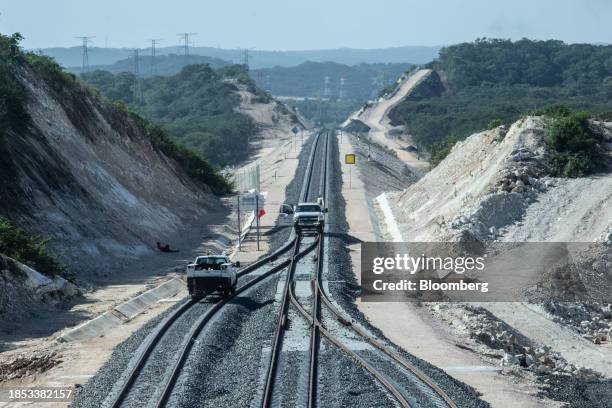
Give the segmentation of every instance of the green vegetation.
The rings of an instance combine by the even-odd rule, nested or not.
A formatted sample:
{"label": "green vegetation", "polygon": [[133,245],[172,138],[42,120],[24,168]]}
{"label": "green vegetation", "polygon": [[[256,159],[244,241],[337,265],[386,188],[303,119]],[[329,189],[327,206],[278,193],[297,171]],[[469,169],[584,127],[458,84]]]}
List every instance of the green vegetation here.
{"label": "green vegetation", "polygon": [[[188,60],[185,59],[184,55],[170,54],[168,55],[156,55],[154,63],[154,75],[159,75],[166,76],[178,74],[186,65],[203,64],[207,64],[214,68],[219,68],[232,63],[217,58],[200,55],[191,54]],[[90,66],[90,71],[103,70],[115,74],[123,73],[127,72],[130,73],[134,71],[134,58],[123,58],[107,65],[98,65]],[[152,58],[150,55],[141,55],[139,57],[139,72],[145,77],[151,76],[152,72],[151,68]],[[82,70],[81,66],[73,66],[67,68],[69,72],[77,75],[81,74]],[[106,52],[102,49],[95,49],[96,59],[100,58],[99,51]],[[124,54],[127,54],[124,49]]]}
{"label": "green vegetation", "polygon": [[[416,144],[432,153],[446,150],[446,142],[453,136],[460,140],[475,132],[485,129],[490,124],[504,123],[509,124],[519,119],[524,113],[563,103],[571,111],[590,111],[597,117],[612,113],[612,46],[599,46],[584,44],[567,45],[559,41],[533,41],[525,39],[515,42],[506,40],[482,39],[472,42],[446,47],[441,52],[439,58],[429,66],[437,71],[413,93],[389,114],[395,124],[407,126]],[[568,158],[569,163],[575,163],[578,158]]]}
{"label": "green vegetation", "polygon": [[297,109],[299,113],[316,125],[335,127],[342,122],[355,111],[361,107],[361,103],[354,100],[336,100],[338,99],[327,100],[307,99],[299,100],[298,99],[285,101],[286,104]]}
{"label": "green vegetation", "polygon": [[429,149],[431,157],[430,158],[430,162],[434,167],[438,165],[445,158],[446,158],[454,146],[458,141],[458,139],[454,137],[450,137],[445,140],[432,144]]}
{"label": "green vegetation", "polygon": [[19,43],[23,38],[18,32],[10,36],[5,36],[0,34],[0,138],[2,138],[5,131],[11,128],[16,129],[24,126],[28,122],[29,116],[25,107],[26,92],[24,88],[15,78],[13,73],[15,64],[20,54]]}
{"label": "green vegetation", "polygon": [[74,276],[68,270],[66,266],[60,263],[48,252],[46,247],[49,240],[39,237],[33,237],[28,235],[20,229],[14,226],[5,218],[0,215],[0,253],[16,260],[36,270],[41,273],[49,276],[58,275],[70,280],[74,280]]}
{"label": "green vegetation", "polygon": [[494,119],[488,123],[487,128],[488,130],[492,130],[499,127],[503,125],[502,121],[499,119]]}
{"label": "green vegetation", "polygon": [[599,148],[602,138],[600,134],[592,130],[589,124],[590,115],[584,112],[578,113],[570,113],[566,110],[557,111],[548,129],[545,141],[554,152],[550,160],[551,172],[553,176],[574,177],[583,176],[590,173],[597,166],[600,153]]}
{"label": "green vegetation", "polygon": [[[206,65],[188,65],[178,75],[166,77],[155,77],[136,80],[134,74],[126,73],[114,75],[104,71],[96,71],[84,74],[81,78],[109,99],[121,102],[142,116],[161,126],[172,138],[203,155],[210,163],[219,166],[237,163],[247,158],[250,151],[250,142],[257,130],[252,118],[235,111],[241,101],[236,86],[233,82],[244,85],[255,93],[261,100],[266,101],[269,96],[258,90],[243,66],[228,66],[216,70]],[[138,92],[137,82],[142,92]]]}
{"label": "green vegetation", "polygon": [[148,123],[146,127],[147,132],[150,136],[154,145],[158,148],[166,155],[174,159],[180,164],[190,177],[196,181],[206,184],[217,194],[226,194],[232,192],[233,186],[230,181],[217,172],[207,161],[198,154],[182,145],[170,139],[159,125]]}
{"label": "green vegetation", "polygon": [[50,57],[29,52],[24,54],[25,59],[34,70],[51,88],[60,93],[64,91],[69,87],[78,85],[76,78],[73,74],[65,72],[61,66]]}
{"label": "green vegetation", "polygon": [[[28,123],[29,117],[25,108],[26,91],[15,77],[14,70],[17,64],[24,64],[30,67],[56,92],[61,95],[69,95],[72,102],[79,105],[83,102],[75,98],[75,90],[82,91],[87,91],[96,98],[96,93],[81,85],[74,75],[65,72],[52,58],[28,52],[23,52],[19,47],[19,42],[23,39],[19,33],[11,36],[0,35],[0,154],[4,143],[4,131],[10,128],[19,129]],[[195,182],[207,184],[216,194],[224,194],[231,191],[232,186],[227,179],[218,173],[204,158],[180,144],[170,139],[160,127],[151,124],[136,114],[130,111],[130,107],[121,101],[113,104],[115,108],[124,112],[129,115],[138,122],[151,138],[152,143],[162,152],[177,162]],[[110,91],[115,92],[119,95],[125,96],[127,87],[130,93],[133,82],[125,81],[125,76],[119,75],[116,87]],[[0,166],[0,176],[13,171],[2,162]],[[109,82],[115,84],[113,75],[109,74],[112,80]],[[40,247],[44,250],[44,244]]]}
{"label": "green vegetation", "polygon": [[[260,87],[268,90],[274,95],[305,97],[310,98],[328,96],[334,98],[340,97],[340,80],[344,77],[343,99],[352,99],[364,102],[378,94],[380,90],[386,86],[394,87],[395,81],[401,74],[410,69],[412,65],[407,63],[371,64],[347,65],[330,62],[313,62],[309,61],[293,67],[277,67],[252,70],[251,75]],[[325,77],[329,77],[328,87],[331,95],[324,95]]]}

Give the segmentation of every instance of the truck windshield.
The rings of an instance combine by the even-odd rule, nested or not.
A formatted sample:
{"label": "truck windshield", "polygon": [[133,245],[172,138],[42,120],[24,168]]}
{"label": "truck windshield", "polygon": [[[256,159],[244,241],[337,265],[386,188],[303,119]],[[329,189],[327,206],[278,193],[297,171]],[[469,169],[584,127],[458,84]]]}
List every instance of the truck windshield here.
{"label": "truck windshield", "polygon": [[312,204],[314,205],[299,205],[297,208],[297,212],[321,212],[321,210],[320,206],[316,205]]}
{"label": "truck windshield", "polygon": [[215,266],[223,264],[228,262],[226,258],[222,257],[202,257],[197,259],[196,264],[199,265],[208,265]]}

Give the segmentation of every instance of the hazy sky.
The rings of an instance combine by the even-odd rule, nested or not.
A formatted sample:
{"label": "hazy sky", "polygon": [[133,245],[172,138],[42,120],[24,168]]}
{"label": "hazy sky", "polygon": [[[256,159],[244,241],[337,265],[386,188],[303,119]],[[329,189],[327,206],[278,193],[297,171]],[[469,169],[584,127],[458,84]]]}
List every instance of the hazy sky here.
{"label": "hazy sky", "polygon": [[24,45],[28,48],[78,45],[77,35],[97,36],[92,46],[129,47],[146,46],[145,38],[162,38],[162,45],[170,46],[178,43],[177,33],[186,31],[198,33],[193,38],[196,46],[219,46],[224,48],[251,47],[268,50],[313,49],[345,47],[362,48],[377,48],[407,45],[441,45],[473,40],[477,37],[559,39],[569,42],[597,42],[612,43],[612,1],[608,0],[310,0],[97,0],[0,0],[0,33],[21,32],[26,38]]}

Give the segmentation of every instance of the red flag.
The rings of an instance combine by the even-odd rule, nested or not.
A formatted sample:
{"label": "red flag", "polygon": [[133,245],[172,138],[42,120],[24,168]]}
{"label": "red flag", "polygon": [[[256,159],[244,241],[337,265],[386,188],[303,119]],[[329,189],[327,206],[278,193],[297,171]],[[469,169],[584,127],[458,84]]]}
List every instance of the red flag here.
{"label": "red flag", "polygon": [[259,211],[258,218],[260,218],[267,213],[265,211],[263,208],[260,208]]}

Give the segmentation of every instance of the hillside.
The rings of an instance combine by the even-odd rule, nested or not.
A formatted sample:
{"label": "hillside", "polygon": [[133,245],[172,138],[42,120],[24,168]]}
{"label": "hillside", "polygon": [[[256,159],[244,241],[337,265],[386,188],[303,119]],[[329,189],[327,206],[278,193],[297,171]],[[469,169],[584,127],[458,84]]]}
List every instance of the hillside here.
{"label": "hillside", "polygon": [[[352,66],[330,62],[313,62],[309,61],[294,67],[278,67],[251,70],[251,76],[257,83],[261,87],[276,95],[303,97],[321,97],[349,99],[364,101],[376,96],[380,90],[391,83],[404,72],[410,69],[412,65],[407,63],[381,64],[361,64]],[[329,94],[324,94],[325,84],[325,77],[329,77]],[[340,95],[342,77],[345,81]]]}
{"label": "hillside", "polygon": [[[153,59],[150,55],[146,55],[146,50],[142,50],[138,60],[138,64],[140,75],[145,77],[153,75],[174,75],[180,72],[186,65],[207,64],[214,68],[219,68],[231,64],[230,62],[216,58],[198,55],[191,55],[187,61],[183,55],[172,54],[155,56],[153,71],[151,65]],[[128,57],[117,61],[111,64],[105,65],[94,65],[89,67],[89,71],[103,70],[115,74],[126,72],[134,72],[135,68],[135,61],[134,57]],[[68,71],[78,75],[82,73],[82,66],[73,66],[68,68]]]}
{"label": "hillside", "polygon": [[[389,233],[394,229],[398,241],[407,240],[418,242],[456,241],[468,246],[478,243],[480,248],[502,248],[503,257],[511,253],[511,266],[498,278],[494,272],[484,278],[492,286],[504,287],[504,293],[515,293],[511,299],[495,299],[491,302],[441,304],[431,308],[434,316],[463,342],[472,341],[473,348],[483,354],[499,353],[505,360],[502,365],[519,364],[512,357],[524,358],[536,344],[552,356],[547,368],[537,369],[536,373],[566,372],[578,378],[589,378],[591,369],[608,378],[612,375],[612,351],[605,340],[609,338],[612,322],[603,305],[592,300],[601,294],[601,299],[609,299],[612,279],[610,264],[612,236],[612,173],[609,167],[593,175],[571,178],[551,177],[548,157],[555,154],[546,142],[555,124],[546,116],[527,116],[507,128],[502,126],[472,135],[454,145],[447,157],[421,179],[401,192],[387,194],[393,215],[386,218]],[[608,159],[612,156],[612,123],[591,121],[590,126],[601,135]],[[520,242],[530,242],[522,248],[537,249],[537,258],[529,257],[528,251],[512,254]],[[580,266],[555,268],[556,262],[563,262],[568,252],[570,261]],[[594,387],[609,387],[609,384],[592,382]],[[572,302],[553,301],[557,295]],[[559,245],[567,245],[566,253],[558,251]],[[506,333],[521,333],[517,337]]]}
{"label": "hillside", "polygon": [[50,59],[21,51],[18,46],[20,36],[0,37],[0,126],[0,214],[30,234],[52,238],[48,246],[79,277],[122,265],[125,261],[151,253],[156,241],[201,222],[218,201],[213,193],[226,193],[230,186],[203,159],[182,147],[171,142],[159,128],[149,125],[139,117],[102,100],[73,77],[65,73]]}
{"label": "hillside", "polygon": [[222,166],[239,163],[247,158],[252,150],[251,143],[268,124],[260,125],[258,118],[240,111],[244,91],[250,94],[249,101],[255,104],[269,104],[276,113],[275,119],[277,123],[285,123],[284,127],[291,126],[293,119],[289,111],[256,86],[243,66],[228,66],[218,69],[214,69],[207,65],[188,65],[179,74],[172,76],[159,76],[147,78],[136,78],[131,72],[114,75],[105,71],[97,71],[84,74],[81,78],[109,99],[121,102],[148,119],[162,126],[176,140],[197,151],[215,165]]}
{"label": "hillside", "polygon": [[[435,46],[406,46],[402,47],[375,49],[353,49],[349,48],[318,50],[284,51],[274,51],[250,50],[251,59],[250,64],[251,68],[268,68],[278,66],[296,66],[307,61],[322,62],[332,61],[339,64],[354,65],[365,63],[402,63],[425,64],[436,58],[441,47]],[[132,53],[130,48],[109,48],[93,46],[89,55],[90,65],[109,65],[126,58]],[[61,65],[65,67],[76,67],[81,65],[83,49],[79,46],[65,48],[61,47],[45,48],[40,50],[43,54],[54,58]],[[243,63],[243,54],[241,50],[235,49],[225,49],[213,47],[190,47],[190,55],[201,55],[219,59],[237,64]],[[177,46],[157,47],[157,55],[167,55],[176,53]]]}
{"label": "hillside", "polygon": [[587,110],[600,116],[612,111],[612,46],[600,46],[584,44],[568,44],[558,41],[539,41],[523,40],[515,42],[505,40],[483,39],[472,43],[465,43],[443,48],[438,59],[428,66],[436,72],[391,112],[390,116],[395,125],[405,125],[417,144],[432,151],[444,150],[449,140],[461,140],[470,134],[486,127],[491,122],[509,124],[515,121],[524,113],[558,104],[562,104],[573,110]]}
{"label": "hillside", "polygon": [[[544,141],[550,124],[545,117],[528,117],[515,123],[508,129],[502,127],[472,135],[454,146],[446,158],[418,182],[394,198],[392,202],[402,235],[416,241],[438,241],[464,239],[476,239],[488,242],[495,240],[538,241],[592,241],[601,240],[612,231],[610,207],[606,205],[612,198],[612,178],[609,169],[595,176],[580,177],[573,179],[551,177],[548,158],[554,154]],[[598,124],[610,144],[612,124]]]}

